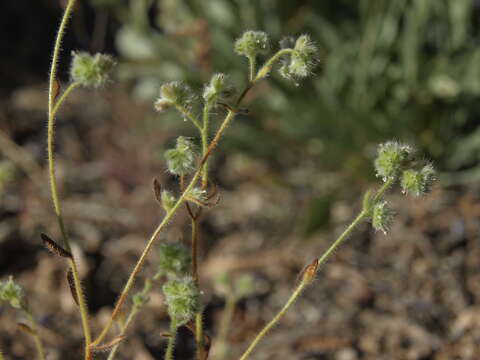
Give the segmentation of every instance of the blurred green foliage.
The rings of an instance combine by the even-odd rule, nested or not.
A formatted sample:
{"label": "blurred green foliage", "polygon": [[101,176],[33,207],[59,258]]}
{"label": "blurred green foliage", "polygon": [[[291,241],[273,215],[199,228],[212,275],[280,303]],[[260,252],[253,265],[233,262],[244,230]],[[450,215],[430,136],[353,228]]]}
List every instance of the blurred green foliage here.
{"label": "blurred green foliage", "polygon": [[[108,7],[121,26],[116,34],[116,46],[122,58],[119,75],[130,82],[136,98],[152,99],[158,95],[159,85],[165,81],[183,80],[195,86],[202,86],[214,70],[228,73],[234,82],[245,84],[246,62],[232,51],[235,39],[246,29],[264,30],[274,39],[280,40],[283,35],[309,34],[320,47],[322,58],[315,78],[303,84],[300,92],[276,75],[269,88],[270,94],[250,104],[253,111],[248,120],[238,122],[228,145],[249,149],[259,156],[288,159],[288,152],[298,148],[306,156],[319,157],[322,167],[354,174],[368,174],[375,143],[395,138],[414,143],[429,155],[443,171],[457,171],[456,181],[470,181],[480,178],[480,131],[479,124],[480,67],[479,28],[480,2],[472,0],[325,0],[321,1],[239,0],[132,0],[128,1],[90,0],[96,7]],[[272,133],[283,141],[269,141]]]}

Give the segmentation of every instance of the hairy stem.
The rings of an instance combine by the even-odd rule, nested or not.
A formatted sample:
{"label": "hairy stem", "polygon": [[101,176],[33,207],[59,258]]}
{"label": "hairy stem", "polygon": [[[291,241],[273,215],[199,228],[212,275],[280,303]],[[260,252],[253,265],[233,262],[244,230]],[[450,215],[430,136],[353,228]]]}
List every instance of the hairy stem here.
{"label": "hairy stem", "polygon": [[295,50],[288,48],[284,49],[281,49],[269,59],[259,70],[257,74],[254,79],[250,82],[254,83],[266,77],[270,72],[272,68],[275,63],[276,62],[281,59],[282,56],[290,54]]}
{"label": "hairy stem", "polygon": [[[124,336],[128,327],[134,319],[140,309],[138,306],[133,305],[129,314],[124,324],[122,324],[120,332],[117,336]],[[113,360],[115,357],[117,351],[121,343],[116,343],[118,344],[114,345],[110,352],[108,357],[107,360]]]}
{"label": "hairy stem", "polygon": [[[206,102],[204,106],[203,115],[203,126],[201,132],[202,156],[206,156],[205,155],[208,148],[209,121],[211,103]],[[206,189],[208,185],[208,163],[207,160],[203,166],[202,179],[202,189]]]}
{"label": "hairy stem", "polygon": [[115,307],[109,320],[99,336],[93,343],[93,345],[98,345],[106,336],[127,297],[127,296],[133,285],[136,277],[140,271],[155,241],[160,233],[173,217],[180,206],[186,201],[186,197],[193,187],[197,184],[202,172],[202,167],[211,152],[215,147],[220,139],[225,129],[235,116],[235,113],[230,111],[225,118],[214,139],[210,144],[207,152],[203,158],[197,170],[193,176],[190,182],[169,212],[164,217],[151,236],[139,259],[133,269],[120,295]]}
{"label": "hairy stem", "polygon": [[[295,289],[285,305],[277,314],[260,332],[255,338],[241,357],[240,360],[246,360],[258,344],[274,325],[278,323],[288,310],[294,303],[301,294],[309,282],[303,279]],[[357,226],[369,217],[370,209],[362,209],[362,210],[353,221],[335,241],[330,246],[317,260],[317,271],[329,258],[335,251],[351,234]],[[380,200],[384,194],[394,182],[395,178],[390,178],[383,184],[374,197],[374,203]]]}
{"label": "hairy stem", "polygon": [[176,337],[177,330],[177,326],[175,322],[171,320],[170,328],[170,332],[166,351],[165,355],[164,360],[174,360],[173,355]]}
{"label": "hairy stem", "polygon": [[[47,141],[47,147],[49,170],[49,175],[52,200],[55,212],[62,235],[64,245],[67,250],[71,252],[71,248],[64,223],[59,198],[55,168],[54,145],[55,114],[61,104],[75,87],[73,83],[62,96],[57,104],[55,104],[55,89],[56,75],[62,41],[68,21],[75,5],[75,0],[69,0],[65,9],[59,28],[55,42],[52,59],[49,81],[48,108]],[[91,360],[90,352],[91,334],[88,319],[88,312],[76,264],[73,258],[69,260],[74,280],[79,306],[85,342],[85,360]]]}
{"label": "hairy stem", "polygon": [[249,65],[249,81],[252,82],[253,82],[255,76],[256,66],[256,57],[254,56],[250,56],[248,57]]}
{"label": "hairy stem", "polygon": [[45,353],[44,349],[39,333],[39,328],[38,324],[33,315],[28,307],[22,307],[22,310],[27,318],[29,322],[30,326],[33,331],[32,336],[34,340],[35,346],[37,352],[37,356],[38,360],[45,360]]}

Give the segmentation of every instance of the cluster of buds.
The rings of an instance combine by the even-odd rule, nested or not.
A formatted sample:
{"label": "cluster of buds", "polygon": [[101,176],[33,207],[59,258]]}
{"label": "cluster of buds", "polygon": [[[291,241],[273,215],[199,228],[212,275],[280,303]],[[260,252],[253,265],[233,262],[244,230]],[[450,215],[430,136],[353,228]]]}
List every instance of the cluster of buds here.
{"label": "cluster of buds", "polygon": [[183,325],[190,321],[200,309],[200,294],[195,283],[191,277],[185,277],[180,279],[172,279],[166,282],[162,288],[167,306],[168,313],[173,324],[174,324],[178,327]]}
{"label": "cluster of buds", "polygon": [[[293,80],[305,78],[311,74],[313,69],[318,61],[318,50],[315,44],[313,43],[308,35],[301,35],[294,43],[291,54],[285,58],[279,71],[282,76],[288,79],[293,79]],[[294,41],[289,38],[281,41],[281,46],[285,47],[288,43],[292,43]]]}
{"label": "cluster of buds", "polygon": [[0,301],[9,303],[13,307],[18,309],[22,307],[23,294],[23,290],[21,286],[14,282],[13,278],[14,277],[10,276],[7,281],[0,282]]}
{"label": "cluster of buds", "polygon": [[[430,191],[435,177],[435,170],[431,164],[426,164],[421,169],[416,169],[415,153],[410,146],[393,141],[379,145],[378,155],[375,161],[376,174],[385,182],[392,184],[399,180],[401,188],[403,193],[419,196]],[[393,217],[393,212],[389,207],[387,202],[381,197],[374,202],[370,196],[366,196],[366,200],[364,200],[364,208],[369,211],[374,229],[386,233],[391,225]]]}
{"label": "cluster of buds", "polygon": [[211,104],[217,101],[227,98],[231,95],[233,91],[233,87],[228,84],[226,74],[218,73],[213,75],[210,81],[204,88],[203,94],[203,98],[206,103]]}
{"label": "cluster of buds", "polygon": [[115,62],[111,56],[99,53],[92,55],[85,52],[72,52],[72,60],[70,74],[72,81],[80,83],[82,86],[89,87],[98,88],[104,85],[109,81]]}
{"label": "cluster of buds", "polygon": [[176,144],[176,148],[165,151],[165,157],[167,161],[167,165],[169,172],[175,175],[183,176],[188,174],[195,170],[195,146],[192,140],[185,137],[181,136],[177,138]]}
{"label": "cluster of buds", "polygon": [[163,84],[160,89],[160,97],[156,101],[154,105],[156,110],[159,112],[162,112],[172,107],[176,107],[184,111],[190,109],[193,105],[196,99],[195,95],[189,86],[180,81],[175,81]]}
{"label": "cluster of buds", "polygon": [[184,277],[190,272],[192,260],[190,252],[182,243],[161,243],[159,251],[158,270],[155,277],[161,276],[165,276],[169,279],[178,279]]}

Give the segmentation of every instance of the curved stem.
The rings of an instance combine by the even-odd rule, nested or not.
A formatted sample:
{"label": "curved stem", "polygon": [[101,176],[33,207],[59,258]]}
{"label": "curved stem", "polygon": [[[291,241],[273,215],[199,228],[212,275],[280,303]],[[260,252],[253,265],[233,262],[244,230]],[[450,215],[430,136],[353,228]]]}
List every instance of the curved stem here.
{"label": "curved stem", "polygon": [[51,116],[55,117],[59,109],[65,100],[66,100],[73,90],[81,85],[79,82],[74,82],[70,84],[67,88],[62,94],[59,99],[55,102],[54,106],[51,112]]}
{"label": "curved stem", "polygon": [[222,314],[218,335],[215,354],[215,360],[223,360],[226,356],[228,350],[227,346],[227,342],[228,334],[232,324],[232,321],[236,306],[237,302],[237,296],[230,294],[227,295],[225,307]]}
{"label": "curved stem", "polygon": [[285,55],[291,54],[294,50],[289,48],[285,48],[287,49],[282,49],[280,50],[269,59],[259,70],[257,74],[253,80],[251,81],[254,83],[262,79],[268,75],[276,61],[280,60],[281,57]]}
{"label": "curved stem", "polygon": [[178,105],[177,104],[176,109],[186,117],[191,120],[194,125],[198,128],[201,133],[202,129],[202,126],[196,116],[188,109],[184,107]]}
{"label": "curved stem", "polygon": [[[57,67],[63,38],[68,21],[75,5],[75,0],[69,0],[65,9],[59,28],[55,42],[52,59],[49,81],[48,108],[47,141],[47,147],[51,193],[52,200],[57,219],[62,235],[64,245],[67,250],[71,252],[71,248],[65,227],[62,215],[57,186],[55,171],[54,142],[55,114],[61,104],[76,86],[73,83],[62,96],[57,104],[55,104],[55,87]],[[83,331],[85,340],[85,359],[90,360],[91,356],[90,352],[91,334],[88,319],[88,312],[75,261],[71,258],[70,263],[72,271],[79,304]]]}
{"label": "curved stem", "polygon": [[39,328],[38,324],[33,315],[29,309],[30,308],[23,307],[22,309],[28,320],[33,331],[32,336],[33,337],[37,353],[38,359],[41,360],[45,360],[45,353],[43,345],[41,339],[39,335]]}
{"label": "curved stem", "polygon": [[[276,323],[281,319],[301,294],[309,282],[304,278],[296,288],[282,309],[277,314],[259,333],[241,357],[240,360],[246,360],[256,346]],[[324,264],[335,251],[351,234],[358,225],[369,217],[370,209],[363,209],[352,222],[344,231],[330,246],[317,260],[317,264],[316,271]],[[396,178],[389,178],[377,192],[374,198],[373,204],[374,203],[380,200],[388,189],[394,182]]]}

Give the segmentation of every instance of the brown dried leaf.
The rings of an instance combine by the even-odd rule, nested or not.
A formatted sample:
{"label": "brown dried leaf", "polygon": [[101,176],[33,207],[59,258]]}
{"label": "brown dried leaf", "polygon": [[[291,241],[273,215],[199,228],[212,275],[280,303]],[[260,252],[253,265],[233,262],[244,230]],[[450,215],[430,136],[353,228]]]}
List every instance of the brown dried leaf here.
{"label": "brown dried leaf", "polygon": [[155,197],[158,202],[161,203],[161,186],[158,180],[155,178],[153,181],[153,188]]}
{"label": "brown dried leaf", "polygon": [[73,298],[76,304],[79,305],[79,303],[77,295],[76,288],[74,280],[73,273],[71,269],[70,268],[67,274],[67,279],[71,292]]}
{"label": "brown dried leaf", "polygon": [[56,255],[67,258],[73,259],[73,257],[71,253],[59,245],[54,241],[47,235],[41,232],[41,236],[43,244],[49,251]]}

